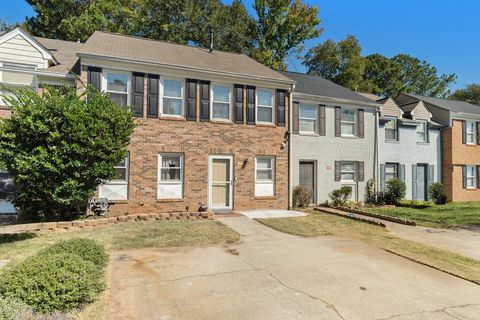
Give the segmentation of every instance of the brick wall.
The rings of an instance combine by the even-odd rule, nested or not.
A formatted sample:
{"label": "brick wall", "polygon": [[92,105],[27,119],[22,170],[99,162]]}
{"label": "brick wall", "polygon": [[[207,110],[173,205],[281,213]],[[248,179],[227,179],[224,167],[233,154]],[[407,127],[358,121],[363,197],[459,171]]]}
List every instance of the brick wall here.
{"label": "brick wall", "polygon": [[464,189],[463,184],[462,165],[480,165],[480,145],[467,145],[462,143],[462,121],[458,120],[453,120],[453,126],[444,130],[443,139],[443,164],[444,182],[447,192],[448,199],[452,201],[480,201],[480,189]]}
{"label": "brick wall", "polygon": [[[208,204],[208,155],[233,155],[233,210],[261,208],[288,208],[288,144],[284,139],[288,128],[269,125],[253,125],[213,122],[187,121],[183,119],[162,118],[156,119],[143,117],[138,119],[138,125],[134,132],[129,150],[130,154],[129,196],[127,201],[118,202],[111,206],[111,214],[163,212],[172,211],[197,210],[200,203]],[[157,200],[158,153],[169,152],[182,153],[184,157],[184,197],[180,200]],[[255,158],[259,155],[275,156],[275,197],[255,198]],[[87,78],[86,67],[83,65],[80,80],[85,84]],[[144,106],[144,115],[146,115],[146,93],[145,89]],[[288,103],[285,118],[288,124]],[[79,92],[83,91],[81,82],[78,86]],[[200,106],[198,101],[197,106],[197,116]],[[244,166],[245,159],[249,162]]]}

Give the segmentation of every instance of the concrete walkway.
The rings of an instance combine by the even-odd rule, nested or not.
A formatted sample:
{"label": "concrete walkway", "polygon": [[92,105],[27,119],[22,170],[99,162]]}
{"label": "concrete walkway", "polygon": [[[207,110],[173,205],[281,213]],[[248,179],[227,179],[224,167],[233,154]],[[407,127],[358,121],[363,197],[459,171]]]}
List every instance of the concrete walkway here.
{"label": "concrete walkway", "polygon": [[253,219],[258,218],[280,218],[299,217],[308,215],[305,212],[292,210],[270,209],[256,209],[258,210],[253,210],[239,211],[239,213],[245,216]]}
{"label": "concrete walkway", "polygon": [[314,238],[303,238],[280,233],[245,217],[219,219],[242,235],[238,243],[226,247],[216,246],[134,250],[114,253],[110,263],[111,277],[107,299],[109,319],[273,319],[345,319],[349,320],[360,319],[437,319],[442,320],[477,319],[480,312],[480,286],[471,283],[354,241],[330,236]]}

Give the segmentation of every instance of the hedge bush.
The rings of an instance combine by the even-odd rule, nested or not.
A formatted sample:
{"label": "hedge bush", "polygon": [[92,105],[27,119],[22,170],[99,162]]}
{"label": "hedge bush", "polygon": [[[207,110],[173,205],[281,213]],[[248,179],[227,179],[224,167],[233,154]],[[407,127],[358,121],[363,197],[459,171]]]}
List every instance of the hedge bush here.
{"label": "hedge bush", "polygon": [[96,266],[103,268],[107,265],[108,260],[108,256],[106,253],[104,248],[93,240],[84,238],[75,238],[77,239],[65,240],[61,240],[58,242],[41,251],[40,254],[43,255],[58,254],[65,253],[77,255],[84,260],[92,263]]}
{"label": "hedge bush", "polygon": [[429,194],[430,198],[434,201],[434,203],[438,205],[442,205],[446,203],[447,201],[447,197],[445,189],[443,184],[439,182],[438,182],[431,184],[428,189]]}
{"label": "hedge bush", "polygon": [[405,196],[406,187],[405,183],[401,180],[397,178],[393,178],[386,182],[386,190],[384,193],[384,200],[386,204],[393,205],[397,205]]}
{"label": "hedge bush", "polygon": [[32,307],[35,311],[43,313],[51,313],[55,311],[65,311],[77,308],[86,303],[92,302],[96,294],[104,289],[103,271],[91,262],[84,260],[78,255],[66,253],[40,254],[27,259],[15,267],[10,269],[3,274],[0,280],[0,295],[8,299],[17,299]]}
{"label": "hedge bush", "polygon": [[307,207],[310,203],[312,198],[312,191],[309,189],[303,186],[296,186],[293,190],[292,199],[293,197],[293,206],[296,207],[303,208]]}
{"label": "hedge bush", "polygon": [[352,194],[352,187],[350,186],[341,186],[341,188],[333,191],[329,194],[329,196],[332,201],[331,205],[334,207],[345,206]]}

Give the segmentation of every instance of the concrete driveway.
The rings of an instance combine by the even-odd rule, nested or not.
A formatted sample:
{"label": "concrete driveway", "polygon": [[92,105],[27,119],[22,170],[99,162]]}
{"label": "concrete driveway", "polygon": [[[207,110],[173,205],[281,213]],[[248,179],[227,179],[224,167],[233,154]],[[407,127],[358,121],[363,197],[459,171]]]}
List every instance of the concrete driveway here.
{"label": "concrete driveway", "polygon": [[227,248],[220,246],[140,250],[115,253],[112,257],[110,286],[107,296],[109,303],[107,308],[110,319],[315,319],[434,319],[438,320],[467,319],[480,319],[480,286],[440,272],[357,242],[336,237],[302,238],[277,232],[245,217],[235,217],[220,220],[242,234],[241,241]]}

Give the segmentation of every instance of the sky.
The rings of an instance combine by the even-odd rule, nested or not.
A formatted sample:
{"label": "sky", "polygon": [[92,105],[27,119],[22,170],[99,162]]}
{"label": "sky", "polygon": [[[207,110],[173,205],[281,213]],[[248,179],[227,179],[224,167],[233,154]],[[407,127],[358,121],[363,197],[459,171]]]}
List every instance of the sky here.
{"label": "sky", "polygon": [[[436,67],[440,73],[455,73],[458,78],[452,89],[465,87],[469,83],[480,82],[480,0],[458,0],[454,1],[438,0],[328,0],[303,0],[307,3],[319,6],[320,12],[321,26],[324,30],[319,38],[310,40],[305,43],[305,47],[309,48],[330,39],[338,41],[350,34],[354,35],[359,39],[364,55],[379,53],[389,57],[399,53],[409,54],[427,62]],[[0,17],[5,18],[10,22],[22,21],[27,17],[33,16],[34,12],[24,0],[0,0]],[[292,58],[288,60],[289,70],[301,72],[305,70],[300,61]],[[253,0],[242,0],[253,16],[252,4]],[[224,0],[226,4],[232,0]]]}

